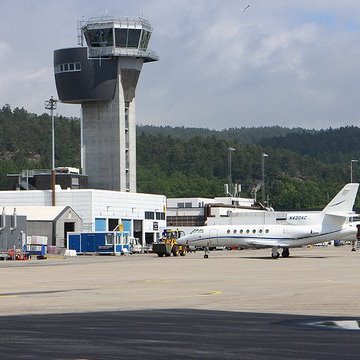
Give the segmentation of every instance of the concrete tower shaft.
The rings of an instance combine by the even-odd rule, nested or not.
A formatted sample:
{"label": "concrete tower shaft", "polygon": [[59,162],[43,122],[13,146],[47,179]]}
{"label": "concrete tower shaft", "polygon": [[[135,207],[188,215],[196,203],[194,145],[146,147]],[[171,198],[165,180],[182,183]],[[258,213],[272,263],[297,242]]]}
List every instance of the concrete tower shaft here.
{"label": "concrete tower shaft", "polygon": [[[152,28],[146,20],[139,18],[126,18],[114,19],[109,17],[79,22],[79,43],[82,47],[55,50],[54,55],[55,77],[58,94],[61,101],[68,103],[77,103],[82,105],[83,137],[83,171],[87,174],[90,187],[101,189],[115,190],[136,192],[136,128],[135,91],[143,63],[158,60],[158,56],[152,51],[148,50],[148,44],[151,36]],[[86,40],[87,47],[82,46]]]}
{"label": "concrete tower shaft", "polygon": [[[135,100],[135,90],[141,69],[143,63],[141,59],[128,61],[126,58],[120,58],[118,62],[118,68],[117,79],[114,97],[111,101],[100,101],[84,102],[82,105],[84,148],[85,147],[84,171],[89,175],[89,182],[93,188],[104,189],[119,189],[122,191],[136,192],[136,123]],[[109,173],[113,173],[113,169],[119,169],[119,176],[108,176]],[[119,168],[119,164],[124,165]]]}

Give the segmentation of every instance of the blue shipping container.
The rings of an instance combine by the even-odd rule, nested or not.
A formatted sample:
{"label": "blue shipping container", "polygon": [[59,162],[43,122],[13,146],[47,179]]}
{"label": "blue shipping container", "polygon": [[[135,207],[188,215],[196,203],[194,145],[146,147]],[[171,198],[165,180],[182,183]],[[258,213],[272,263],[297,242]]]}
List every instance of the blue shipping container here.
{"label": "blue shipping container", "polygon": [[86,253],[107,254],[113,254],[117,255],[125,253],[130,251],[130,247],[128,239],[128,232],[90,232],[88,233],[68,233],[68,250],[74,250],[80,254]]}

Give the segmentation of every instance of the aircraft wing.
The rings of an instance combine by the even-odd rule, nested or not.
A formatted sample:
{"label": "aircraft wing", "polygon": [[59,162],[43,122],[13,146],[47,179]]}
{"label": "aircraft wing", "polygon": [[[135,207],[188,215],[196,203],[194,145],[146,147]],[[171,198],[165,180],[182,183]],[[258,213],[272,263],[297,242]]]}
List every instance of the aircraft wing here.
{"label": "aircraft wing", "polygon": [[277,239],[266,239],[262,240],[258,239],[253,239],[255,240],[251,240],[247,241],[247,243],[249,247],[259,248],[263,248],[282,247],[289,247],[289,244],[287,244]]}

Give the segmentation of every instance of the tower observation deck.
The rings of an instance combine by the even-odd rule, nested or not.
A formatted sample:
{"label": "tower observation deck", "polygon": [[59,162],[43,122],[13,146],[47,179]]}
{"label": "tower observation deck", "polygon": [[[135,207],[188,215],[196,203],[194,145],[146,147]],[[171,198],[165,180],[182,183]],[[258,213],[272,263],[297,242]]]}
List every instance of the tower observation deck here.
{"label": "tower observation deck", "polygon": [[140,18],[121,17],[123,18],[101,17],[78,22],[78,47],[54,50],[54,64],[55,80],[59,99],[64,103],[81,104],[82,110],[82,171],[88,175],[88,183],[91,188],[136,192],[136,127],[135,104],[135,91],[143,63],[152,62],[159,59],[156,53],[148,49],[152,28],[147,20]]}

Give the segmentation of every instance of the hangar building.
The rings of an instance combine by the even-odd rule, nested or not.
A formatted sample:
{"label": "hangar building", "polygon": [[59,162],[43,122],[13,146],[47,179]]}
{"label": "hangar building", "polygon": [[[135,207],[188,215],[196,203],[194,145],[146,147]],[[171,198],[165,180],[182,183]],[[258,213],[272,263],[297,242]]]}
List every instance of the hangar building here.
{"label": "hangar building", "polygon": [[82,220],[72,208],[68,206],[20,206],[8,206],[4,208],[6,213],[11,213],[12,209],[16,208],[17,215],[26,217],[26,236],[45,236],[48,240],[47,246],[64,247],[64,241],[68,232],[78,231],[82,231]]}

